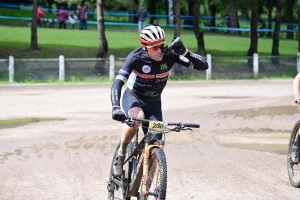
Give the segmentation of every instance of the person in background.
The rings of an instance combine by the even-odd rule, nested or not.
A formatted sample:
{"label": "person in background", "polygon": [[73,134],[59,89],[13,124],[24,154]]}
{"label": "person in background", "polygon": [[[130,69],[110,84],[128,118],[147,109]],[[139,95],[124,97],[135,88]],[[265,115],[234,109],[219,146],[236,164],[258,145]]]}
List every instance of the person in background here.
{"label": "person in background", "polygon": [[37,23],[40,28],[41,24],[41,21],[43,17],[47,17],[46,16],[43,12],[40,6],[39,6],[37,10]]}
{"label": "person in background", "polygon": [[142,5],[138,11],[137,13],[138,21],[138,32],[140,33],[142,29],[144,29],[146,25],[146,22],[145,21],[147,17],[147,12],[146,8]]}
{"label": "person in background", "polygon": [[[296,164],[299,163],[299,159],[300,143],[300,134],[298,129],[298,135],[292,147],[291,156],[291,158],[292,162]],[[300,73],[298,73],[295,77],[293,81],[293,86],[295,101],[299,106],[300,104]]]}
{"label": "person in background", "polygon": [[69,15],[69,18],[68,18],[72,28],[73,30],[75,27],[75,22],[76,24],[78,17],[77,19],[77,15],[73,12],[72,11]]}
{"label": "person in background", "polygon": [[158,21],[157,19],[154,19],[152,25],[157,26],[159,26]]}
{"label": "person in background", "polygon": [[60,10],[58,10],[60,11],[56,13],[57,17],[57,21],[59,22],[59,27],[61,30],[62,26],[65,30],[66,28],[68,18],[68,14],[67,10],[65,10],[63,6],[62,6]]}
{"label": "person in background", "polygon": [[80,20],[79,24],[80,22],[79,29],[82,30],[86,30],[87,28],[87,15],[86,10],[86,6],[84,3],[80,6],[78,6],[79,14],[79,22]]}

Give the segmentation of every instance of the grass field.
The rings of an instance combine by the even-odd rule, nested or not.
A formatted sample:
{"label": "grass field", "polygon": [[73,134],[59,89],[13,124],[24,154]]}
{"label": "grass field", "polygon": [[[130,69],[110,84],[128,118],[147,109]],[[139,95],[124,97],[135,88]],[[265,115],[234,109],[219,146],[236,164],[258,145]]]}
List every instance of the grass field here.
{"label": "grass field", "polygon": [[[38,28],[38,41],[39,51],[33,52],[29,51],[31,36],[31,29],[26,27],[0,26],[1,35],[0,46],[0,59],[7,59],[11,54],[16,58],[56,58],[60,55],[64,55],[69,58],[94,58],[99,48],[98,33],[96,30],[88,30],[84,31],[75,29],[74,30],[68,29],[64,30],[60,29]],[[215,56],[246,56],[250,45],[250,38],[243,36],[243,37],[212,34],[205,34],[204,36],[206,52]],[[117,57],[126,57],[127,54],[134,49],[140,46],[138,33],[132,29],[120,28],[109,29],[105,32],[108,43],[109,50],[108,55],[114,54]],[[281,56],[293,56],[297,55],[298,44],[296,40],[281,39],[279,50]],[[192,31],[184,30],[181,35],[181,37],[186,47],[192,51],[197,52],[197,45],[195,37]],[[258,43],[258,53],[262,56],[270,56],[272,47],[272,38],[259,38]],[[172,41],[174,30],[170,28],[166,28],[167,43]]]}

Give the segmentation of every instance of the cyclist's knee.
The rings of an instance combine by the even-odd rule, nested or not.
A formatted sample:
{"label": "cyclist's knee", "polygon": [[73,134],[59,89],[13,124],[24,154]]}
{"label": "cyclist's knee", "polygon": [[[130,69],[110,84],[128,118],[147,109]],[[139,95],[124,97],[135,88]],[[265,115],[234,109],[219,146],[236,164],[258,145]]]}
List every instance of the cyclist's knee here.
{"label": "cyclist's knee", "polygon": [[144,119],[145,117],[143,110],[139,107],[133,107],[129,109],[128,114],[129,117],[133,117],[141,119]]}

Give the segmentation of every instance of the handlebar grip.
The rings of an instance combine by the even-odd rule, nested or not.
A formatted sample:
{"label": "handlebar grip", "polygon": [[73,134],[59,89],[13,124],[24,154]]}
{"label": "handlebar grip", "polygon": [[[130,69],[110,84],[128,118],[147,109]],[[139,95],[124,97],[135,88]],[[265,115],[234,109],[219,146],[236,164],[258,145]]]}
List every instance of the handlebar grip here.
{"label": "handlebar grip", "polygon": [[200,128],[200,124],[186,123],[184,123],[185,127],[196,128]]}
{"label": "handlebar grip", "polygon": [[177,37],[176,39],[165,47],[164,46],[163,53],[164,55],[168,55],[173,49],[174,47],[178,46],[183,45],[182,41],[181,41],[180,37]]}

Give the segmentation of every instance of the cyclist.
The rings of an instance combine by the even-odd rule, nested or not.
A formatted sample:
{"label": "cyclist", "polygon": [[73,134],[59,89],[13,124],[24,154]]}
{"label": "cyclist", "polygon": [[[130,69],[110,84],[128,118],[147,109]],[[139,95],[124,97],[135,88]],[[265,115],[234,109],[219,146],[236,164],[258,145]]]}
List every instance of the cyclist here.
{"label": "cyclist", "polygon": [[[299,163],[299,153],[300,147],[299,149],[300,143],[300,134],[298,129],[298,135],[296,139],[294,145],[293,143],[291,154],[291,158],[293,163]],[[298,104],[300,104],[300,73],[298,73],[294,79],[293,82],[293,87],[295,99],[295,102]]]}
{"label": "cyclist", "polygon": [[[208,69],[208,64],[204,58],[188,50],[182,45],[174,48],[174,50],[167,55],[164,55],[162,51],[164,46],[166,37],[163,29],[158,26],[151,25],[143,29],[140,33],[140,39],[141,47],[131,52],[127,57],[116,77],[111,87],[112,119],[120,121],[125,121],[125,115],[130,117],[143,118],[162,121],[161,96],[163,90],[167,83],[168,78],[175,63],[177,63],[188,68],[200,70],[204,70]],[[133,127],[129,127],[124,123],[121,138],[121,144],[113,165],[113,174],[116,176],[121,176],[123,163],[125,158],[127,146],[135,134],[139,125]],[[121,89],[127,80],[127,87],[123,94],[122,103],[123,112],[120,107],[121,95]],[[146,133],[147,129],[143,128],[144,133]],[[158,139],[161,139],[161,134]]]}

